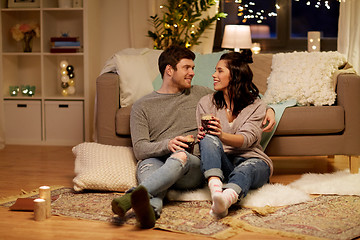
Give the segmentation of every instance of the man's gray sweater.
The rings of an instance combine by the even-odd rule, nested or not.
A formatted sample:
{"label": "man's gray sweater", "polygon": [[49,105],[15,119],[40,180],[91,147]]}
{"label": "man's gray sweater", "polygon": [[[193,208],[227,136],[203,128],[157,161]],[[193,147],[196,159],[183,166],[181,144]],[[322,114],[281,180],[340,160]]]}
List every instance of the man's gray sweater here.
{"label": "man's gray sweater", "polygon": [[[143,97],[133,104],[130,119],[131,136],[135,157],[139,160],[146,159],[152,157],[161,157],[171,153],[168,147],[168,142],[176,136],[197,135],[196,110],[197,104],[201,97],[213,92],[211,89],[204,87],[195,85],[190,88],[178,93],[172,94],[162,94],[155,91]],[[200,154],[196,146],[194,154]]]}

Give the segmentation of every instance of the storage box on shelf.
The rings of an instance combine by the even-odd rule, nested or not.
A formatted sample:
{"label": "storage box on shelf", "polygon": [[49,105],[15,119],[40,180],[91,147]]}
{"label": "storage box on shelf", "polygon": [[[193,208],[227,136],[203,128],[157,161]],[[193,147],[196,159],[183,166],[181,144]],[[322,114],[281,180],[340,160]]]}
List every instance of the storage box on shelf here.
{"label": "storage box on shelf", "polygon": [[[88,109],[87,74],[87,31],[84,27],[86,19],[86,0],[81,1],[80,7],[77,2],[76,8],[60,8],[57,0],[40,0],[40,7],[24,7],[8,8],[7,0],[1,0],[1,15],[0,22],[1,30],[0,51],[1,57],[0,61],[2,70],[0,76],[2,83],[1,96],[4,100],[6,135],[6,144],[37,144],[60,145],[74,145],[88,139],[87,122]],[[32,52],[23,52],[22,39],[18,42],[13,39],[10,29],[17,24],[34,23],[39,25],[40,31],[40,38],[33,37]],[[63,88],[59,63],[64,60],[73,66],[75,75],[72,82],[76,91],[66,95],[62,93]],[[77,51],[67,51],[60,53],[52,51],[52,38],[63,36],[65,34],[76,37],[77,46],[72,46]],[[16,94],[10,94],[9,88],[20,87],[24,85],[30,86],[35,89],[35,95],[25,95],[20,92]]]}
{"label": "storage box on shelf", "polygon": [[5,123],[5,129],[6,139],[7,143],[12,144],[25,144],[30,142],[33,143],[39,143],[42,139],[41,116],[41,100],[7,100],[4,105]]}
{"label": "storage box on shelf", "polygon": [[45,101],[45,135],[46,141],[50,142],[54,144],[62,144],[69,143],[73,145],[83,141],[83,116],[82,112],[83,106],[83,101],[52,101],[48,100],[50,101]]}

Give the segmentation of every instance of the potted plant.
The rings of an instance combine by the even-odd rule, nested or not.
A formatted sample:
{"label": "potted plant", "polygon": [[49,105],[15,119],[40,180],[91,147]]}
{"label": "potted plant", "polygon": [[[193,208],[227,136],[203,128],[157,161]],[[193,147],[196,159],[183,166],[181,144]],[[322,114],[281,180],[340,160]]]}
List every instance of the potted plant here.
{"label": "potted plant", "polygon": [[228,14],[221,12],[217,13],[213,16],[208,16],[204,17],[203,15],[208,9],[216,4],[216,0],[167,0],[167,3],[161,7],[165,10],[161,19],[157,14],[154,16],[150,16],[149,22],[150,21],[155,31],[149,31],[147,36],[153,39],[154,45],[153,44],[154,49],[164,49],[170,45],[174,44],[187,47],[188,48],[201,43],[199,39],[206,29],[210,28],[212,23],[221,18],[225,18]]}

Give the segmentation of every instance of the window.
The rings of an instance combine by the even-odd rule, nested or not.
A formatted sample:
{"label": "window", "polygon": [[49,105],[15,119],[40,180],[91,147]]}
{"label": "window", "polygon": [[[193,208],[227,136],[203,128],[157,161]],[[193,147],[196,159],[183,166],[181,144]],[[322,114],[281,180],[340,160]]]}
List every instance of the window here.
{"label": "window", "polygon": [[307,31],[320,31],[323,38],[337,38],[338,26],[339,4],[337,0],[318,1],[300,0],[292,0],[291,11],[291,38],[307,38]]}
{"label": "window", "polygon": [[337,39],[339,8],[339,0],[220,0],[220,11],[228,13],[228,17],[219,21],[217,25],[214,46],[214,51],[218,51],[222,49],[221,44],[223,32],[226,24],[243,24],[250,25],[252,33],[253,42],[257,42],[261,44],[262,52],[299,51],[307,51],[307,31],[321,31],[321,51],[333,51],[337,49]]}

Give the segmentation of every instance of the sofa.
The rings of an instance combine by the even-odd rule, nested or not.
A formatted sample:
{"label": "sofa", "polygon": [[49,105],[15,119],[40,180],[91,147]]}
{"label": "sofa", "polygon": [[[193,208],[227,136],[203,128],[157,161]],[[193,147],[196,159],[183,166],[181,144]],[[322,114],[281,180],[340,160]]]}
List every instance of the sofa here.
{"label": "sofa", "polygon": [[[360,76],[353,71],[345,71],[331,74],[335,78],[334,93],[335,99],[333,104],[329,105],[308,104],[300,106],[296,105],[284,108],[275,130],[271,135],[271,139],[266,147],[265,152],[270,156],[331,156],[345,158],[349,161],[350,173],[358,173],[360,157]],[[121,101],[121,73],[113,69],[105,68],[97,78],[96,88],[95,134],[97,143],[118,146],[131,146],[131,140],[129,122],[129,118],[131,110],[131,102],[126,105],[122,106]],[[270,77],[274,69],[274,58],[276,54],[259,54],[253,56],[253,62],[250,66],[254,74],[254,82],[262,94],[266,95]],[[195,62],[195,75],[204,75],[196,71],[199,65],[199,71],[209,71],[208,82],[212,82],[211,75],[215,66],[210,66],[206,70],[208,63],[201,65],[201,61],[207,61],[204,56],[199,56]],[[157,58],[158,54],[153,54],[153,60],[146,59],[156,70]],[[318,76],[309,70],[307,78]],[[161,78],[157,77],[152,83],[156,89],[154,82],[161,83]],[[213,59],[218,59],[220,55],[214,53]],[[298,67],[300,63],[291,63]]]}

